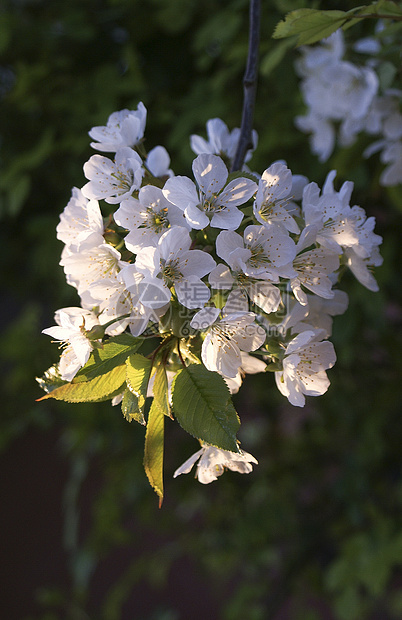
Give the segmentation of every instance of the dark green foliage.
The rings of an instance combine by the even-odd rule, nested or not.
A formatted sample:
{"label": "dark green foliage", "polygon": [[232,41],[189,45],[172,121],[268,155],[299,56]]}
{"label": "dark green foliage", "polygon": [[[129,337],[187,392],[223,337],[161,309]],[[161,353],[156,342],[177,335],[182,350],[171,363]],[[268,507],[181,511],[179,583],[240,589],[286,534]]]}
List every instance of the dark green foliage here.
{"label": "dark green foliage", "polygon": [[[361,160],[364,138],[349,149],[337,150],[325,166],[310,155],[307,138],[293,127],[293,117],[304,110],[293,67],[296,52],[284,41],[271,39],[275,27],[288,11],[304,8],[351,10],[351,2],[263,1],[259,81],[254,125],[259,135],[259,146],[249,168],[260,172],[277,159],[286,159],[291,169],[321,183],[331,168],[338,168],[337,182],[355,181],[354,201],[377,219],[377,232],[383,236],[384,265],[378,270],[379,294],[369,293],[349,275],[344,280],[351,300],[347,314],[334,320],[334,343],[339,362],[328,374],[332,384],[325,397],[310,400],[303,410],[291,407],[275,389],[272,375],[249,377],[234,401],[243,423],[239,440],[260,462],[248,477],[229,472],[206,488],[188,475],[172,480],[173,471],[199,447],[164,416],[156,416],[155,427],[165,421],[165,504],[159,512],[143,471],[144,428],[126,422],[120,406],[35,402],[42,394],[35,381],[58,357],[55,345],[39,331],[53,324],[54,310],[79,303],[74,289],[67,286],[58,263],[62,246],[54,236],[59,214],[69,199],[71,187],[84,185],[82,165],[92,153],[87,132],[93,125],[104,124],[111,112],[144,102],[148,110],[146,146],[166,145],[176,174],[189,174],[191,159],[188,135],[205,132],[205,120],[219,115],[231,128],[240,125],[243,75],[247,51],[248,2],[244,0],[19,0],[4,0],[0,17],[0,153],[1,283],[4,332],[1,341],[2,394],[1,449],[12,456],[16,439],[38,430],[57,429],[61,438],[56,448],[70,469],[65,495],[65,548],[70,579],[62,583],[53,581],[40,594],[42,612],[26,613],[30,620],[184,620],[201,617],[195,604],[192,617],[182,608],[182,598],[167,595],[176,582],[186,591],[184,560],[195,567],[201,598],[216,602],[221,620],[276,620],[280,612],[291,620],[398,620],[402,613],[400,590],[402,512],[400,379],[401,375],[401,188],[385,190],[377,183],[382,168],[377,157]],[[152,603],[138,616],[132,592],[141,593],[145,584],[163,603]],[[122,411],[140,421],[148,414],[144,394],[140,416],[136,416],[136,403],[126,395]],[[346,36],[369,34],[371,24],[362,22],[347,31]],[[86,481],[95,469],[95,484],[82,509]],[[129,560],[113,570],[114,554],[121,550]],[[384,66],[384,84],[391,79],[390,67]],[[98,568],[109,575],[103,582],[99,577]],[[18,580],[24,580],[24,566],[20,566]]]}

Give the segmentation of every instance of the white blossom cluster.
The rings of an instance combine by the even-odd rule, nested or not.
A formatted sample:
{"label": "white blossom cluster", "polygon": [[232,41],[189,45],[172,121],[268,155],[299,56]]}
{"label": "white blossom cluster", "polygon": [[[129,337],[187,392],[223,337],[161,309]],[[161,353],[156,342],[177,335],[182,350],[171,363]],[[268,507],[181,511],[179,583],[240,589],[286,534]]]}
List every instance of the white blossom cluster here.
{"label": "white blossom cluster", "polygon": [[380,183],[385,186],[393,186],[402,183],[402,115],[401,111],[402,91],[394,88],[381,89],[378,75],[379,63],[376,56],[381,50],[380,41],[374,37],[359,40],[354,46],[354,51],[365,57],[359,64],[344,60],[346,49],[342,30],[338,30],[315,47],[301,47],[301,56],[296,62],[296,71],[302,79],[300,86],[304,101],[308,109],[306,115],[296,117],[295,124],[302,131],[310,134],[311,151],[323,162],[327,160],[333,152],[336,141],[343,147],[351,146],[355,141],[359,133],[363,132],[375,138],[374,142],[365,149],[363,155],[367,157],[379,151],[381,162],[386,165],[380,177]]}
{"label": "white blossom cluster", "polygon": [[[166,327],[166,317],[179,317],[188,328],[177,336],[185,343],[200,342],[198,356],[207,369],[221,374],[233,394],[238,390],[245,374],[274,370],[277,388],[294,406],[305,406],[305,396],[317,396],[327,392],[329,381],[326,372],[337,361],[330,337],[333,316],[344,312],[348,304],[347,295],[337,288],[340,267],[348,267],[363,285],[375,292],[378,288],[371,269],[382,262],[378,249],[382,239],[374,233],[374,217],[367,218],[362,207],[350,205],[353,184],[346,181],[338,191],[334,187],[335,170],[329,174],[322,190],[305,178],[292,173],[283,162],[273,163],[258,177],[247,172],[229,173],[226,163],[232,159],[239,131],[230,132],[221,119],[208,121],[208,140],[192,135],[190,144],[197,155],[192,164],[192,177],[173,175],[168,154],[161,145],[146,153],[143,144],[147,111],[141,102],[135,111],[123,110],[110,115],[106,126],[91,129],[92,147],[112,156],[94,154],[83,167],[87,182],[81,189],[73,188],[71,199],[61,215],[56,237],[64,243],[61,261],[68,283],[77,289],[81,307],[59,309],[55,316],[57,325],[43,331],[64,345],[59,365],[60,376],[69,382],[87,361],[93,348],[101,345],[103,336],[115,336],[127,330],[134,336],[160,333],[161,319]],[[245,452],[235,454],[205,445],[175,473],[186,473],[200,456],[197,475],[204,484],[216,478],[227,467],[247,474],[256,460]],[[98,201],[105,201],[103,215]]]}

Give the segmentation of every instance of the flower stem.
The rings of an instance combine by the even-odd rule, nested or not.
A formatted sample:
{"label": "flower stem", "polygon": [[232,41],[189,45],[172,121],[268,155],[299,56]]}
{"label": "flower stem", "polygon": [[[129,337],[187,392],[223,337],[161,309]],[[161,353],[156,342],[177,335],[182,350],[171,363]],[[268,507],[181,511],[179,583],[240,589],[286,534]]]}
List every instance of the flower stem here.
{"label": "flower stem", "polygon": [[258,62],[258,52],[260,32],[260,0],[250,0],[250,9],[249,14],[250,18],[249,27],[249,45],[247,63],[243,81],[243,87],[244,95],[241,128],[239,140],[233,161],[231,171],[233,172],[241,169],[244,163],[245,156],[248,149],[252,148],[252,127],[257,84]]}

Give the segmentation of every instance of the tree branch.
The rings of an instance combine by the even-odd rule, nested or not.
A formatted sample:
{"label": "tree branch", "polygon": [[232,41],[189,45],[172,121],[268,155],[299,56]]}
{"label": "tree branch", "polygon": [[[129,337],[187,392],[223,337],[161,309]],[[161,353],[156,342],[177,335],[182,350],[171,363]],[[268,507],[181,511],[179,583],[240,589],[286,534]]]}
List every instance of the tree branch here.
{"label": "tree branch", "polygon": [[233,172],[241,169],[244,163],[246,152],[253,146],[252,141],[252,127],[255,101],[257,84],[258,62],[258,52],[260,33],[260,15],[261,11],[260,4],[260,0],[250,0],[250,9],[249,14],[250,18],[249,27],[249,45],[246,69],[243,80],[244,99],[243,104],[242,118],[239,141],[232,165],[231,171]]}

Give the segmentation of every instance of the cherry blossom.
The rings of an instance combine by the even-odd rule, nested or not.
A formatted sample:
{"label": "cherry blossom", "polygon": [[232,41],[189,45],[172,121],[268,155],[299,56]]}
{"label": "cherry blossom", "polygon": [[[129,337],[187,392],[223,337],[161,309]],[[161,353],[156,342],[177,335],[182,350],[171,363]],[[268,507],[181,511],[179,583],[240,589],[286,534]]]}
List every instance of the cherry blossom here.
{"label": "cherry blossom", "polygon": [[116,223],[130,232],[125,238],[125,244],[128,249],[136,254],[143,248],[147,246],[152,246],[156,247],[161,236],[168,228],[176,225],[188,228],[187,222],[181,210],[166,200],[160,188],[150,185],[146,185],[139,190],[138,199],[132,198],[123,201],[114,215]]}
{"label": "cherry blossom", "polygon": [[258,222],[264,225],[274,223],[284,226],[290,232],[295,233],[299,233],[299,228],[292,214],[296,206],[292,201],[293,197],[293,185],[292,174],[285,164],[277,162],[264,171],[259,182],[258,189],[254,204],[254,215]]}
{"label": "cherry blossom", "polygon": [[103,220],[98,201],[94,200],[88,200],[79,188],[73,188],[71,198],[60,216],[60,221],[56,229],[57,233],[57,238],[67,245],[67,246],[76,252],[85,247],[99,245],[104,242],[103,235],[104,229]]}
{"label": "cherry blossom", "polygon": [[145,276],[139,285],[141,292],[140,300],[145,306],[156,309],[163,306],[171,300],[171,287],[173,287],[180,303],[187,308],[200,308],[209,300],[210,292],[208,286],[200,280],[211,271],[216,264],[213,258],[204,251],[190,248],[192,241],[187,229],[179,226],[174,226],[163,233],[158,242],[157,247],[146,247],[137,257],[135,265],[137,270]]}
{"label": "cherry blossom", "polygon": [[149,152],[146,159],[145,166],[154,176],[162,178],[174,176],[173,171],[169,168],[170,164],[170,157],[166,149],[162,146],[156,146]]}
{"label": "cherry blossom", "polygon": [[88,337],[86,332],[96,325],[100,325],[96,314],[82,308],[68,307],[56,311],[55,316],[56,326],[42,330],[43,333],[61,342],[64,348],[59,363],[59,370],[62,380],[71,381],[80,368],[84,366],[88,360],[91,352],[94,347],[93,342]]}
{"label": "cherry blossom", "polygon": [[215,480],[224,473],[225,468],[241,473],[250,473],[252,470],[252,464],[258,464],[258,461],[250,454],[239,449],[238,453],[227,451],[207,444],[203,444],[202,448],[194,454],[174,472],[174,478],[182,474],[189,473],[196,462],[198,461],[196,472],[196,478],[203,484],[209,484]]}
{"label": "cherry blossom", "polygon": [[283,370],[275,372],[276,384],[281,393],[288,398],[289,402],[295,406],[305,406],[305,395],[316,396],[324,394],[329,386],[329,381],[325,371],[335,365],[336,357],[333,345],[328,341],[321,341],[323,335],[321,330],[307,330],[296,336],[287,346],[283,360]]}
{"label": "cherry blossom", "polygon": [[[195,154],[213,154],[218,155],[224,159],[227,158],[230,162],[234,158],[240,135],[240,129],[236,128],[230,132],[226,124],[220,118],[215,118],[207,121],[206,127],[208,140],[206,140],[200,136],[191,134],[190,138],[191,148]],[[248,150],[245,156],[245,163],[251,159],[253,151],[257,147],[258,139],[257,131],[253,130],[252,135],[253,148]]]}
{"label": "cherry blossom", "polygon": [[222,376],[232,378],[236,377],[242,364],[241,352],[248,352],[256,350],[264,343],[266,335],[262,327],[255,323],[255,313],[243,312],[230,314],[226,314],[226,308],[223,309],[223,317],[220,318],[221,311],[213,307],[206,307],[201,310],[193,317],[191,324],[193,328],[207,332],[202,345],[201,357],[205,367],[209,370],[219,372]]}
{"label": "cherry blossom", "polygon": [[188,177],[178,176],[167,180],[163,190],[164,197],[183,211],[187,221],[192,228],[199,230],[211,225],[211,227],[233,230],[239,226],[243,218],[243,213],[237,208],[248,201],[257,190],[256,182],[243,177],[237,178],[226,184],[228,176],[228,171],[222,159],[216,155],[208,154],[201,154],[193,162],[193,171],[197,186]]}
{"label": "cherry blossom", "polygon": [[106,152],[116,152],[119,148],[126,147],[133,147],[140,142],[144,134],[147,112],[145,107],[141,101],[137,107],[137,111],[131,111],[127,109],[112,113],[109,117],[106,126],[98,126],[91,129],[88,135],[96,141],[90,144],[95,149]]}
{"label": "cherry blossom", "polygon": [[67,247],[64,249],[60,263],[63,267],[66,275],[67,282],[77,288],[79,295],[87,293],[90,286],[99,280],[107,280],[116,281],[122,265],[120,253],[111,245],[107,243],[103,243],[98,246],[87,248],[79,252],[72,252]]}
{"label": "cherry blossom", "polygon": [[140,188],[144,170],[142,166],[142,161],[138,154],[130,148],[126,147],[120,149],[116,152],[115,161],[100,155],[93,155],[84,166],[84,174],[89,181],[82,189],[82,193],[89,199],[104,199],[106,203],[114,204],[118,203],[132,195],[133,191]]}

